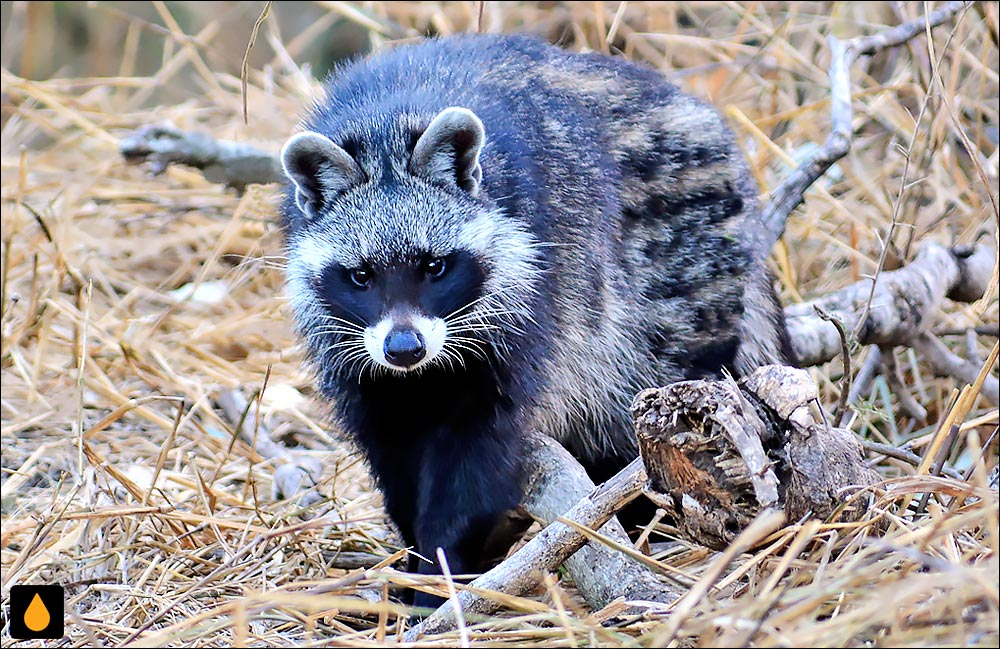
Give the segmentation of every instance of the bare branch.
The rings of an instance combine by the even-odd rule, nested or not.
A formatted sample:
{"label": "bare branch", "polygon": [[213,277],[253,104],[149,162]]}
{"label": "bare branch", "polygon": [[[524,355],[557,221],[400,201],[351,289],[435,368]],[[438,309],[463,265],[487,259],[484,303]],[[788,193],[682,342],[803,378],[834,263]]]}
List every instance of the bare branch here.
{"label": "bare branch", "polygon": [[926,421],[927,412],[925,408],[917,402],[910,393],[902,375],[902,371],[892,350],[888,350],[884,357],[885,376],[892,393],[895,394],[900,405],[907,414],[916,421]]}
{"label": "bare branch", "polygon": [[850,67],[860,55],[871,55],[888,48],[900,45],[932,28],[942,24],[973,3],[953,0],[927,15],[872,35],[842,41],[831,36],[829,40],[831,61],[828,73],[831,87],[831,131],[820,149],[791,173],[772,193],[762,212],[762,219],[768,240],[768,249],[781,237],[788,217],[795,208],[803,202],[805,191],[835,163],[848,153],[851,145],[853,112],[851,104]]}
{"label": "bare branch", "polygon": [[[870,345],[868,354],[853,381],[847,399],[847,406],[849,407],[856,403],[861,397],[869,392],[874,378],[878,375],[881,365],[882,351],[878,345]],[[848,408],[837,421],[837,426],[842,428],[847,427],[851,417],[851,412]],[[886,350],[891,352],[891,347]]]}
{"label": "bare branch", "polygon": [[[908,446],[897,447],[869,440],[862,439],[860,442],[863,448],[867,451],[902,461],[915,467],[919,466],[923,458],[909,450]],[[941,472],[947,477],[960,480],[964,478],[959,472],[949,468],[944,467]]]}
{"label": "bare branch", "polygon": [[825,321],[829,322],[835,326],[841,341],[841,354],[843,361],[843,384],[840,389],[840,395],[836,406],[833,413],[833,417],[835,421],[839,421],[845,417],[848,407],[848,399],[852,384],[852,376],[850,354],[850,350],[846,333],[842,324],[838,320],[818,306],[815,309],[820,318]]}
{"label": "bare branch", "polygon": [[[523,547],[499,565],[473,581],[469,586],[478,591],[490,591],[509,594],[525,592],[539,583],[543,571],[555,569],[587,542],[587,537],[562,522],[555,522],[544,529]],[[563,517],[593,529],[601,528],[621,506],[641,494],[646,480],[646,473],[640,458],[637,458],[608,482],[598,487],[566,513]],[[409,630],[404,638],[406,642],[414,641],[423,635],[439,633],[455,628],[456,621],[452,606],[446,603],[418,625]],[[496,601],[480,596],[471,590],[462,589],[456,596],[464,612],[485,614],[495,611],[499,606]]]}
{"label": "bare branch", "polygon": [[[954,354],[938,339],[930,334],[925,332],[913,341],[912,345],[920,353],[936,374],[944,376],[951,376],[971,385],[975,383],[980,372],[980,367]],[[994,405],[1000,405],[1000,382],[995,376],[987,375],[979,392]]]}
{"label": "bare branch", "polygon": [[[594,610],[599,610],[619,598],[630,600],[672,601],[682,593],[673,591],[650,571],[621,553],[601,544],[591,542],[565,561],[565,565],[580,593]],[[540,433],[533,433],[528,439],[525,469],[528,475],[523,506],[532,517],[547,525],[559,519],[579,501],[595,489],[595,485],[579,462],[555,440]],[[621,545],[631,547],[632,543],[617,518],[613,518],[599,530],[600,534]]]}
{"label": "bare branch", "polygon": [[[900,269],[882,273],[875,287],[872,307],[858,333],[858,344],[908,345],[925,330],[946,296],[981,297],[976,290],[984,290],[989,281],[996,256],[994,251],[986,245],[977,246],[971,254],[928,242],[921,250],[914,261]],[[793,350],[801,366],[817,365],[833,358],[841,351],[841,341],[835,325],[818,318],[813,309],[817,305],[840,320],[847,329],[856,329],[871,288],[870,280],[862,280],[833,293],[809,302],[785,307],[785,314]]]}
{"label": "bare branch", "polygon": [[895,27],[867,36],[851,39],[851,46],[854,51],[854,58],[861,55],[873,55],[884,49],[901,45],[931,28],[937,27],[955,16],[959,11],[973,6],[974,2],[960,1],[952,1],[946,3],[931,13]]}

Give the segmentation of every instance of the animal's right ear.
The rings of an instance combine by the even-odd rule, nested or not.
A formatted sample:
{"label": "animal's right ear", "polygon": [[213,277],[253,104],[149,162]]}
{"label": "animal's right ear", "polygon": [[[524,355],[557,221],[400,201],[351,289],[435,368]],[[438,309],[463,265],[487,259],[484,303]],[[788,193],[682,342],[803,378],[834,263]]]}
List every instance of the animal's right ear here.
{"label": "animal's right ear", "polygon": [[365,181],[365,174],[355,160],[342,148],[325,136],[314,132],[308,131],[291,136],[281,151],[281,160],[284,172],[296,189],[295,199],[298,206],[309,220],[319,216],[336,196]]}
{"label": "animal's right ear", "polygon": [[474,197],[478,195],[482,179],[482,171],[479,158],[485,139],[484,127],[477,115],[467,108],[451,107],[443,110],[434,118],[415,144],[409,165],[410,171],[418,176],[448,184],[454,184]]}

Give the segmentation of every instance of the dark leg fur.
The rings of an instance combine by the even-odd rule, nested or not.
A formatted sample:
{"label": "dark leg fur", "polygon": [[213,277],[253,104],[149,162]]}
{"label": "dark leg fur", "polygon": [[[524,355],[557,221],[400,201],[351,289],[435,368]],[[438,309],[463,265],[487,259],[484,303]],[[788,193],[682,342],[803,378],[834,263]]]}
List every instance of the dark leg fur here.
{"label": "dark leg fur", "polygon": [[[387,511],[401,532],[405,542],[428,561],[411,557],[409,568],[421,574],[441,574],[436,549],[443,549],[452,575],[480,572],[487,540],[504,513],[518,505],[522,492],[521,440],[512,410],[495,398],[495,385],[476,394],[468,374],[462,377],[462,390],[452,384],[456,376],[442,373],[438,378],[427,373],[417,382],[394,385],[374,399],[368,394],[366,402],[380,404],[378,411],[367,411],[367,422],[357,428],[370,433],[360,439],[384,496]],[[442,600],[420,592],[413,594],[413,604],[434,607]],[[483,413],[493,414],[484,420]]]}
{"label": "dark leg fur", "polygon": [[[493,430],[456,432],[450,429],[440,431],[423,449],[418,480],[413,542],[419,553],[435,563],[419,562],[418,571],[422,574],[439,574],[443,571],[437,563],[437,548],[443,549],[451,573],[455,575],[479,572],[487,540],[505,511],[516,506],[521,497],[520,451],[511,444],[512,431],[499,432],[495,426]],[[413,600],[416,605],[440,605],[440,599],[418,592]]]}

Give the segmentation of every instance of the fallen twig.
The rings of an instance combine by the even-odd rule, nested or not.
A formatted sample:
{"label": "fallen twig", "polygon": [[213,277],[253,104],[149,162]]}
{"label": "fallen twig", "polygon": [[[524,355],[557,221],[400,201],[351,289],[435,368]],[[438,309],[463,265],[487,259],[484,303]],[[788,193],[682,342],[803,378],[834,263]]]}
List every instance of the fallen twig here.
{"label": "fallen twig", "polygon": [[[913,347],[922,355],[924,359],[936,374],[943,376],[951,376],[970,384],[975,382],[981,368],[977,365],[963,359],[950,351],[939,339],[924,331],[912,343]],[[1000,382],[995,376],[987,375],[981,387],[980,394],[994,405],[1000,405]]]}
{"label": "fallen twig", "polygon": [[[474,580],[468,587],[480,591],[491,591],[510,594],[525,592],[540,582],[543,571],[556,569],[587,542],[587,537],[563,523],[555,522],[545,528],[514,554],[496,567]],[[646,475],[641,459],[637,458],[612,479],[599,486],[564,514],[565,518],[592,529],[600,528],[625,504],[641,494],[646,480]],[[440,633],[455,628],[456,621],[452,605],[446,604],[406,633],[404,641],[413,642],[422,635]],[[496,602],[464,588],[456,595],[463,612],[485,614],[495,611],[499,606]]]}
{"label": "fallen twig", "polygon": [[[652,572],[617,551],[596,543],[588,543],[564,563],[580,593],[594,610],[599,610],[618,598],[629,600],[673,601],[681,592],[662,582]],[[528,476],[523,506],[532,517],[547,525],[556,521],[596,487],[582,466],[559,443],[537,432],[529,437],[525,466]],[[631,541],[617,518],[613,518],[598,530],[600,534],[617,543],[631,547]],[[624,502],[614,508],[620,509]]]}
{"label": "fallen twig", "polygon": [[839,398],[833,412],[833,417],[835,421],[839,421],[846,415],[848,408],[848,398],[853,383],[852,378],[850,351],[846,333],[843,326],[838,320],[818,306],[816,306],[815,311],[821,319],[834,325],[841,340],[841,353],[843,365],[843,384],[841,385]]}
{"label": "fallen twig", "polygon": [[[996,253],[986,245],[980,244],[971,251],[964,248],[949,249],[929,242],[923,247],[915,260],[903,268],[883,273],[875,287],[872,307],[858,335],[858,344],[909,345],[924,331],[946,297],[962,300],[979,299],[987,289]],[[817,305],[841,321],[846,329],[856,329],[871,288],[868,280],[862,280],[833,293],[812,301],[786,307],[785,314],[793,349],[800,364],[810,366],[825,362],[835,357],[841,351],[841,338],[835,326],[816,317],[814,309]]]}
{"label": "fallen twig", "polygon": [[879,346],[870,344],[868,354],[853,381],[847,400],[848,408],[837,421],[837,426],[846,427],[850,421],[852,414],[850,407],[854,404],[864,395],[868,394],[874,379],[878,374],[881,366],[882,352]]}
{"label": "fallen twig", "polygon": [[[916,467],[920,465],[922,457],[904,447],[899,447],[863,439],[860,442],[863,448],[867,451],[896,459]],[[949,468],[945,467],[941,471],[942,474],[950,478],[962,480],[964,478],[959,472]]]}
{"label": "fallen twig", "polygon": [[860,55],[872,55],[882,50],[902,44],[931,28],[941,25],[972,3],[953,0],[926,15],[895,27],[870,35],[843,41],[831,36],[829,40],[831,63],[828,71],[831,89],[831,131],[820,149],[807,160],[801,164],[774,190],[762,211],[762,219],[770,247],[781,237],[788,217],[795,208],[803,202],[805,191],[835,163],[848,153],[851,146],[853,114],[851,92],[850,67]]}
{"label": "fallen twig", "polygon": [[883,354],[885,373],[885,377],[893,394],[895,394],[900,406],[911,418],[917,421],[924,421],[927,416],[927,410],[914,399],[904,381],[901,369],[891,348],[887,353]]}
{"label": "fallen twig", "polygon": [[120,141],[119,148],[122,156],[131,163],[146,163],[154,175],[163,173],[170,164],[179,163],[200,169],[208,180],[224,184],[242,191],[250,184],[264,184],[272,182],[285,182],[285,177],[277,157],[274,153],[256,148],[245,143],[216,139],[207,134],[181,130],[169,124],[158,124],[142,127]]}

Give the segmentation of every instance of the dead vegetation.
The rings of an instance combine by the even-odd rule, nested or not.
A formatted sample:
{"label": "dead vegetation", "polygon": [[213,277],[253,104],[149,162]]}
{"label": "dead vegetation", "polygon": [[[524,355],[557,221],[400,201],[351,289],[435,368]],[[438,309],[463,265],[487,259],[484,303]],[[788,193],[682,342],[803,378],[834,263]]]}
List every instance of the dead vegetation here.
{"label": "dead vegetation", "polygon": [[[681,85],[719,105],[735,128],[766,195],[830,130],[827,34],[847,39],[920,16],[923,3],[704,3],[691,9],[671,3],[484,3],[420,3],[317,3],[317,28],[279,32],[273,6],[255,43],[255,57],[267,56],[248,71],[248,124],[243,123],[239,65],[253,22],[239,22],[242,44],[227,53],[213,35],[234,30],[209,14],[185,34],[172,16],[179,3],[153,4],[149,24],[117,10],[93,9],[109,28],[162,40],[163,58],[156,73],[135,77],[138,37],[123,39],[117,76],[29,78],[5,31],[3,50],[2,235],[2,592],[23,583],[62,583],[68,595],[67,645],[275,646],[304,645],[378,646],[402,637],[408,624],[389,588],[432,578],[403,575],[393,565],[401,555],[361,463],[325,424],[284,312],[275,187],[251,185],[240,197],[179,166],[154,177],[118,157],[119,137],[159,120],[276,150],[317,86],[293,61],[331,25],[366,33],[376,48],[427,32],[534,30],[575,49],[609,50],[652,63]],[[879,349],[887,371],[871,380],[853,403],[845,424],[872,447],[906,452],[869,455],[883,481],[863,493],[874,504],[857,523],[798,521],[778,529],[761,519],[722,553],[678,540],[673,529],[659,523],[641,546],[655,570],[688,592],[671,606],[585,608],[568,579],[555,572],[530,598],[505,597],[502,615],[465,619],[458,629],[421,643],[508,646],[846,646],[996,646],[1000,638],[998,495],[989,473],[997,467],[997,408],[943,370],[927,342],[921,349]],[[998,9],[982,2],[926,37],[853,64],[853,150],[810,189],[771,256],[786,305],[812,299],[913,259],[921,243],[996,245],[998,180]],[[266,422],[277,437],[310,448],[323,470],[311,500],[282,501],[271,495],[275,464],[238,439],[216,399],[234,387],[253,397],[247,419]],[[986,296],[969,304],[950,301],[931,327],[932,339],[980,369],[998,341],[996,271]],[[844,389],[841,359],[810,370],[830,413]],[[852,348],[854,375],[868,370],[876,349]],[[174,85],[197,90],[162,106],[155,100]]]}

